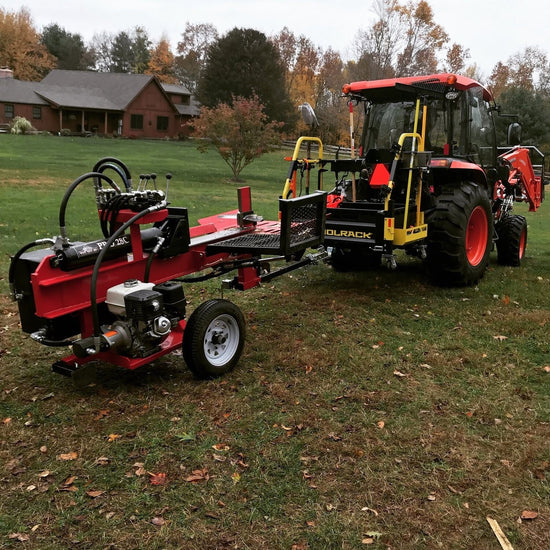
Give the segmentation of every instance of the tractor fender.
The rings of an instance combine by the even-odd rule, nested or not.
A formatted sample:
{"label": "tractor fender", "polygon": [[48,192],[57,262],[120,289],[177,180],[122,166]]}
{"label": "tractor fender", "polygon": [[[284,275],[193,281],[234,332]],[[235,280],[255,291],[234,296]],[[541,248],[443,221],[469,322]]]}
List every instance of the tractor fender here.
{"label": "tractor fender", "polygon": [[474,163],[463,160],[451,159],[438,159],[431,162],[430,171],[431,179],[434,186],[438,187],[463,181],[470,181],[479,185],[490,193],[490,186],[485,172],[480,166]]}

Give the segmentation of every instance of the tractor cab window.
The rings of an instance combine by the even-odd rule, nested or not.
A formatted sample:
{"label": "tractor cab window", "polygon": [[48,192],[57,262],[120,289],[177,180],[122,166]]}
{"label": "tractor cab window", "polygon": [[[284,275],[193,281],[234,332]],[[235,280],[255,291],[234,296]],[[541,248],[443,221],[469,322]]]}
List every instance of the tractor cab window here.
{"label": "tractor cab window", "polygon": [[413,102],[399,102],[395,103],[373,104],[370,108],[361,142],[364,153],[370,149],[385,149],[389,150],[395,144],[397,144],[402,133],[412,132],[414,127],[415,106]]}
{"label": "tractor cab window", "polygon": [[481,88],[473,88],[466,93],[467,103],[469,109],[470,125],[469,154],[475,162],[485,167],[493,165],[493,161],[495,141],[494,133],[492,129],[491,115],[483,98]]}

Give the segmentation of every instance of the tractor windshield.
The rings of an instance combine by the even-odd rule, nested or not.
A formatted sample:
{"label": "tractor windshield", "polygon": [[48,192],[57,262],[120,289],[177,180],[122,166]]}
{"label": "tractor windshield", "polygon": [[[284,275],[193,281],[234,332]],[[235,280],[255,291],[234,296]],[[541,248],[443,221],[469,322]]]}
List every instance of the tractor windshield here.
{"label": "tractor windshield", "polygon": [[[490,113],[482,96],[482,88],[473,88],[449,97],[423,98],[427,108],[426,119],[425,150],[432,152],[433,156],[447,156],[460,157],[485,166],[491,165],[494,153],[494,136]],[[411,100],[382,103],[367,103],[365,122],[361,139],[361,154],[365,155],[370,149],[390,149],[396,144],[403,133],[414,132],[415,102]],[[420,133],[422,123],[420,119],[417,131]]]}

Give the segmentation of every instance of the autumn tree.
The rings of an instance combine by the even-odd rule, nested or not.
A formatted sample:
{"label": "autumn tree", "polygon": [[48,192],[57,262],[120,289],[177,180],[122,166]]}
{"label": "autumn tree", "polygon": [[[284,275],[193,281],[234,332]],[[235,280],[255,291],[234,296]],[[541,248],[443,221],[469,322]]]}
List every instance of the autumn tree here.
{"label": "autumn tree", "polygon": [[211,24],[192,24],[187,21],[185,29],[177,46],[177,54],[175,58],[175,72],[178,79],[192,94],[195,91],[202,72],[205,66],[207,53],[209,46],[218,39],[218,33],[216,28]]}
{"label": "autumn tree", "polygon": [[546,54],[540,48],[534,47],[527,47],[522,52],[518,52],[509,57],[505,63],[499,62],[494,67],[489,80],[489,84],[493,92],[496,97],[500,96],[505,90],[512,87],[521,88],[534,91],[546,91],[548,86],[548,77],[550,74],[550,63]]}
{"label": "autumn tree", "polygon": [[445,68],[447,72],[463,74],[467,70],[466,64],[467,60],[470,56],[469,50],[460,45],[461,44],[453,43],[447,51],[445,59]]}
{"label": "autumn tree", "polygon": [[279,138],[278,130],[282,124],[270,120],[266,113],[262,104],[256,95],[250,98],[234,97],[230,103],[221,103],[212,108],[202,107],[200,117],[194,122],[195,136],[209,140],[199,145],[199,149],[203,152],[208,148],[210,144],[214,146],[226,164],[231,168],[233,175],[233,181],[240,181],[239,177],[242,170],[254,160],[272,148]]}
{"label": "autumn tree", "polygon": [[14,77],[21,80],[41,80],[55,65],[55,59],[48,51],[40,39],[40,35],[34,27],[29,11],[22,7],[18,12],[8,11],[0,7],[0,66],[9,67],[13,72]]}
{"label": "autumn tree", "polygon": [[447,34],[441,26],[435,23],[432,9],[427,1],[421,0],[417,3],[412,0],[407,4],[398,8],[406,32],[404,46],[397,60],[396,73],[400,76],[405,76],[425,73],[429,74],[437,70],[438,61],[436,55],[442,48],[449,38]]}
{"label": "autumn tree", "polygon": [[345,130],[349,118],[341,97],[342,93],[344,63],[339,53],[329,48],[322,56],[320,68],[317,76],[316,89],[315,111],[320,124],[319,131],[321,139],[325,142],[333,144],[338,144],[342,142]]}
{"label": "autumn tree", "polygon": [[316,85],[316,79],[321,60],[321,49],[314,45],[312,41],[303,35],[297,36],[286,27],[276,35],[269,39],[277,49],[284,67],[286,87],[287,92],[292,102],[296,105],[307,101],[311,104],[315,105]]}
{"label": "autumn tree", "polygon": [[355,60],[348,68],[352,75],[351,80],[357,80],[388,78],[395,75],[395,62],[399,50],[401,35],[403,31],[401,15],[399,10],[400,6],[397,0],[376,0],[373,4],[374,12],[378,18],[369,29],[358,31],[354,40]]}
{"label": "autumn tree", "polygon": [[153,50],[151,50],[149,63],[145,74],[152,74],[158,77],[160,81],[169,84],[176,84],[178,80],[175,75],[174,68],[174,55],[171,50],[169,42],[167,38],[164,35]]}
{"label": "autumn tree", "polygon": [[[546,54],[537,47],[529,47],[510,56],[505,63],[500,62],[495,65],[491,74],[489,85],[496,99],[502,113],[515,115],[522,126],[522,143],[528,145],[547,146],[550,142],[550,90],[548,86],[548,76],[550,76],[550,64]],[[500,142],[505,143],[506,129],[510,119],[497,118],[497,129]]]}
{"label": "autumn tree", "polygon": [[405,4],[400,4],[398,0],[375,0],[374,10],[378,18],[372,26],[366,30],[360,30],[356,36],[356,61],[350,65],[349,70],[361,79],[374,79],[436,72],[438,65],[438,56],[449,39],[444,29],[434,21],[432,9],[427,1],[423,0],[416,1],[412,0]]}
{"label": "autumn tree", "polygon": [[52,54],[57,60],[56,65],[58,69],[69,70],[87,70],[91,68],[95,65],[93,55],[85,45],[81,35],[77,34],[73,34],[62,28],[57,24],[51,24],[43,28],[41,36],[41,41],[51,55]]}
{"label": "autumn tree", "polygon": [[264,111],[270,120],[276,120],[292,123],[294,113],[286,91],[283,66],[277,50],[264,34],[256,30],[235,28],[208,47],[206,63],[201,75],[196,92],[197,99],[206,107],[214,107],[221,103],[231,104],[233,97],[251,98],[256,95],[264,107]]}

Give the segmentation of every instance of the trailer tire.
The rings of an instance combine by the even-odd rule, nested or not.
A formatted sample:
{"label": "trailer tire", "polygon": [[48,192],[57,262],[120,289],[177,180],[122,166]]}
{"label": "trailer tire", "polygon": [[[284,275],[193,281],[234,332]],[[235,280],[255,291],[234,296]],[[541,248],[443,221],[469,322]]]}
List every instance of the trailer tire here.
{"label": "trailer tire", "polygon": [[196,377],[205,379],[218,377],[232,370],[239,360],[244,346],[245,336],[245,324],[244,317],[240,309],[234,304],[226,300],[214,299],[202,303],[191,315],[185,329],[182,346],[183,357],[188,367]]}
{"label": "trailer tire", "polygon": [[428,229],[427,266],[436,284],[455,286],[470,285],[481,279],[487,267],[491,250],[493,231],[491,204],[487,191],[476,183],[465,181],[452,188],[447,188],[438,196],[436,206],[427,216]]}
{"label": "trailer tire", "polygon": [[516,267],[520,265],[524,257],[527,243],[527,222],[525,217],[520,215],[508,215],[499,222],[496,227],[498,238],[496,242],[498,264]]}

